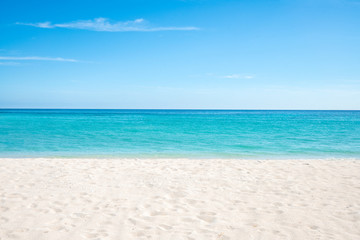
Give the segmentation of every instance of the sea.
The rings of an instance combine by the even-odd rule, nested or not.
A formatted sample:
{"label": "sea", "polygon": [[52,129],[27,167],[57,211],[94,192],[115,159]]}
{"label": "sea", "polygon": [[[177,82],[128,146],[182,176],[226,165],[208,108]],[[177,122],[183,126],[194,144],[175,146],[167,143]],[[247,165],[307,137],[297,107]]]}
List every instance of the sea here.
{"label": "sea", "polygon": [[76,109],[0,109],[0,157],[28,158],[39,157],[104,158],[217,158],[244,159],[312,159],[323,158],[336,159],[341,158],[348,159],[360,159],[360,111],[260,110],[154,110]]}

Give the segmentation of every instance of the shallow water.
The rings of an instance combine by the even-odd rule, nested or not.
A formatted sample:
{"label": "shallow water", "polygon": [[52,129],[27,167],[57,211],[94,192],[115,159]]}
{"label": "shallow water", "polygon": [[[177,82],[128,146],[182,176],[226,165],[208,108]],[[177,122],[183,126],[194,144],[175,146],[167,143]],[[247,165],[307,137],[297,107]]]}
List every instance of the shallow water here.
{"label": "shallow water", "polygon": [[223,158],[354,158],[360,158],[360,111],[292,111],[248,110],[26,110],[0,109],[0,157],[164,157]]}

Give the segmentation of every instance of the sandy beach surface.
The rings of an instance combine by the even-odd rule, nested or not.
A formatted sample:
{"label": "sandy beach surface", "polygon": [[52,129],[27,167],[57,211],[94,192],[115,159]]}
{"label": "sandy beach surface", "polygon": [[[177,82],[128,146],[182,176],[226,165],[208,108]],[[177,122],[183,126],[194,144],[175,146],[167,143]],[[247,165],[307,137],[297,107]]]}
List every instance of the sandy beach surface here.
{"label": "sandy beach surface", "polygon": [[172,239],[347,239],[360,239],[360,160],[199,160],[181,159],[28,159],[2,159],[0,161],[0,239],[48,240],[59,239]]}

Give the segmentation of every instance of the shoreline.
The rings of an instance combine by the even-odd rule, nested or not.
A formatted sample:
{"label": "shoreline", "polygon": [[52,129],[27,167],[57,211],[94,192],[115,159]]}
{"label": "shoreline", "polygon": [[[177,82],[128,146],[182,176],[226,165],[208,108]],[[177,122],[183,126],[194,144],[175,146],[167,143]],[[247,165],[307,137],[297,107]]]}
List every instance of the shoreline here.
{"label": "shoreline", "polygon": [[0,239],[94,239],[282,239],[358,239],[360,235],[360,162],[356,159],[295,159],[291,160],[203,159],[163,159],[99,158],[0,158],[0,226]]}
{"label": "shoreline", "polygon": [[297,157],[262,157],[257,158],[253,157],[245,158],[247,157],[234,157],[230,158],[224,157],[196,157],[192,156],[166,157],[153,156],[155,157],[141,156],[136,156],[138,157],[132,156],[128,157],[124,156],[30,156],[26,157],[22,156],[16,157],[13,156],[9,157],[1,157],[0,155],[0,160],[5,159],[42,159],[55,160],[60,159],[71,160],[71,159],[75,160],[79,160],[83,159],[84,160],[88,159],[99,160],[198,160],[211,161],[216,160],[247,161],[335,161],[339,160],[350,161],[360,161],[360,157],[309,157],[309,158],[301,156]]}

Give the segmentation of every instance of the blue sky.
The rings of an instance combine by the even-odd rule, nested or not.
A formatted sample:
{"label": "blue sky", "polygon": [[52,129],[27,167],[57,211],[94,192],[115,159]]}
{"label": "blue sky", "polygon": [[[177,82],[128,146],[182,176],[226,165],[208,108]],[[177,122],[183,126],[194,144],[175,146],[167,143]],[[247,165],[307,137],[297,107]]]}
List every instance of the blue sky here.
{"label": "blue sky", "polygon": [[217,0],[115,1],[37,1],[1,0],[0,5],[0,108],[190,108],[223,109],[360,109],[360,0],[255,0],[221,1]]}

